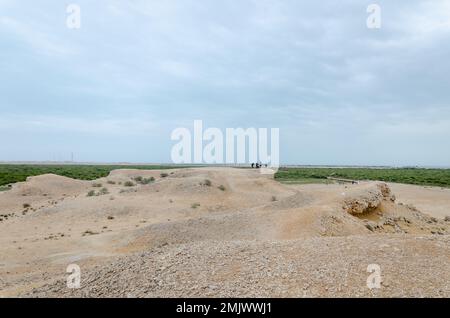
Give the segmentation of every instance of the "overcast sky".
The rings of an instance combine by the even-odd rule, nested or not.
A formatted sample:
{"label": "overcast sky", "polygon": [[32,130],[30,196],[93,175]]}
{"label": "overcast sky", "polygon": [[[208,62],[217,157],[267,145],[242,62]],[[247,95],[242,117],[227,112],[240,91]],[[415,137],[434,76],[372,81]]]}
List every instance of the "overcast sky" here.
{"label": "overcast sky", "polygon": [[146,0],[72,1],[81,7],[81,29],[69,29],[66,25],[68,1],[48,1],[0,0],[0,160],[69,160],[72,151],[77,161],[119,162],[170,162],[171,131],[178,127],[192,128],[194,119],[202,119],[205,127],[274,127],[280,129],[280,161],[286,164],[413,165],[450,165],[450,1],[377,1],[381,8],[381,29],[367,29],[367,5],[375,1],[347,0],[341,1],[195,0]]}

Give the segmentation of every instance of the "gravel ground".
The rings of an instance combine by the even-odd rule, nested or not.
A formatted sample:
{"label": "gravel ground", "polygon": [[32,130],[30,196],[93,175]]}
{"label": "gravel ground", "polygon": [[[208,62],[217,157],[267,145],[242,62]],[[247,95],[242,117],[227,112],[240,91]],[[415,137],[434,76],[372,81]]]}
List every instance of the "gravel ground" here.
{"label": "gravel ground", "polygon": [[[450,297],[450,236],[371,235],[327,238],[323,237],[289,241],[271,242],[234,241],[230,242],[208,241],[161,247],[127,257],[119,258],[105,265],[82,269],[81,289],[67,289],[63,275],[58,281],[35,289],[26,296],[41,297],[259,297]],[[382,284],[380,289],[369,289],[366,282],[370,274],[367,270],[368,264],[378,264],[381,269]]]}

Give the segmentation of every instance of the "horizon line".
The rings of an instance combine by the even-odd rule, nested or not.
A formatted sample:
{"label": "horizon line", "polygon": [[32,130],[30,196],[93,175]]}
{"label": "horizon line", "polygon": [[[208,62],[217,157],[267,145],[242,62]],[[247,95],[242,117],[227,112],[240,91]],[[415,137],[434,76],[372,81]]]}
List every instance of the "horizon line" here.
{"label": "horizon line", "polygon": [[[218,167],[222,166],[229,167],[247,167],[252,163],[233,163],[229,164],[225,163],[221,164],[219,163],[212,164],[204,163],[179,163],[181,164],[166,162],[128,162],[124,161],[114,162],[86,161],[56,161],[52,160],[44,161],[0,161],[0,165],[75,165],[116,165],[147,166],[155,166],[159,165],[164,166],[179,166],[183,167],[188,166],[194,166],[203,167],[207,166],[214,167],[214,166]],[[279,169],[284,167],[289,168],[313,167],[336,168],[422,168],[449,169],[450,166],[440,165],[383,165],[351,164],[280,164]]]}

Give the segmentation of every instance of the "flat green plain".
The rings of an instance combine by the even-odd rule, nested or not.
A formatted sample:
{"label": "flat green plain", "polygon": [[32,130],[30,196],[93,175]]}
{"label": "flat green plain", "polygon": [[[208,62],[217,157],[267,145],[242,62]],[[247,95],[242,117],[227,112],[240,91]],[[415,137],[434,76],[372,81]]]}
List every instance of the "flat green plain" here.
{"label": "flat green plain", "polygon": [[[308,167],[306,168],[282,168],[275,174],[275,179],[284,183],[293,183],[297,184],[310,183],[326,183],[331,182],[326,178],[330,177],[357,180],[372,180],[428,186],[450,187],[450,169],[403,168],[322,168]],[[186,168],[193,166],[153,165],[70,165],[66,164],[56,165],[9,164],[0,164],[0,191],[8,189],[3,186],[17,182],[25,181],[27,177],[51,173],[76,179],[85,180],[94,180],[102,177],[106,177],[112,170],[121,169],[133,169],[154,170]]]}
{"label": "flat green plain", "polygon": [[357,180],[373,180],[389,182],[429,186],[450,187],[450,169],[437,169],[415,168],[280,168],[275,177],[278,181],[288,183],[325,183],[329,177]]}

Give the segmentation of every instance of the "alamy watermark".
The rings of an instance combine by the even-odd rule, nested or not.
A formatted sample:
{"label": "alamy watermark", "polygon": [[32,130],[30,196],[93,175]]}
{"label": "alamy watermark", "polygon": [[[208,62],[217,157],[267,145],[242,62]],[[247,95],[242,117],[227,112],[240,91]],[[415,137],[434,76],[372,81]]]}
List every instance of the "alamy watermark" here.
{"label": "alamy watermark", "polygon": [[[220,128],[209,128],[203,130],[203,120],[194,120],[193,133],[187,128],[181,127],[173,130],[171,136],[171,140],[178,141],[172,148],[171,153],[172,162],[178,164],[250,164],[254,167],[260,168],[261,173],[266,174],[273,174],[279,169],[279,128],[270,128],[270,143],[269,140],[269,128],[226,128],[224,133]],[[270,145],[270,155],[269,152],[269,143]]]}
{"label": "alamy watermark", "polygon": [[381,269],[380,265],[376,264],[369,264],[367,268],[367,272],[371,273],[367,279],[366,283],[368,288],[372,290],[373,289],[380,289],[381,287],[382,280],[381,273]]}
{"label": "alamy watermark", "polygon": [[370,4],[367,8],[366,12],[370,14],[369,15],[366,21],[366,24],[367,28],[372,29],[380,29],[381,27],[381,9],[380,5],[376,4]]}
{"label": "alamy watermark", "polygon": [[67,266],[66,271],[69,274],[66,282],[67,288],[72,289],[79,289],[81,286],[81,271],[80,267],[76,264],[71,264]]}
{"label": "alamy watermark", "polygon": [[[66,19],[66,24],[67,28],[72,29],[81,29],[81,8],[79,4],[72,3],[66,6],[66,12],[68,15]],[[367,6],[366,11],[369,15],[367,18],[366,23],[367,28],[372,29],[381,29],[381,7],[379,4],[373,3]]]}
{"label": "alamy watermark", "polygon": [[68,15],[66,19],[66,24],[67,28],[72,29],[80,29],[81,27],[81,9],[79,5],[77,4],[69,4],[66,8],[66,12]]}

